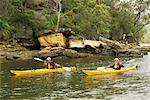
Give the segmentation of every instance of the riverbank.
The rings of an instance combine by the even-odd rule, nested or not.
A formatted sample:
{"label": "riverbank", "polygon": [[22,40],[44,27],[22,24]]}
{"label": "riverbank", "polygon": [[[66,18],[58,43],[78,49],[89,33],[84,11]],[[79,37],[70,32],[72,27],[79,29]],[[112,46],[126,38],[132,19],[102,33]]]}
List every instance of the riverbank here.
{"label": "riverbank", "polygon": [[[55,36],[50,34],[46,36],[41,36],[39,40],[41,45],[46,47],[44,49],[43,47],[39,53],[38,57],[46,58],[47,56],[54,57],[63,57],[74,58],[78,58],[94,56],[103,56],[120,57],[127,57],[125,58],[134,57],[142,57],[148,53],[146,52],[150,52],[150,47],[148,46],[142,46],[138,45],[135,43],[130,43],[126,40],[117,41],[108,39],[101,37],[100,36],[98,40],[92,40],[76,38],[67,38],[67,39],[61,34],[60,36],[60,33],[55,34]],[[55,46],[55,47],[52,46],[56,45]],[[61,46],[61,47],[58,46],[62,45]],[[60,40],[62,41],[57,41]]]}
{"label": "riverbank", "polygon": [[23,47],[19,45],[5,45],[1,44],[0,47],[0,60],[1,62],[0,63],[3,62],[11,61],[18,60],[30,59],[34,56],[38,54],[39,50],[29,50],[24,47]]}
{"label": "riverbank", "polygon": [[109,56],[114,57],[116,56],[129,58],[132,57],[142,57],[148,53],[146,52],[150,52],[150,46],[135,46],[129,49],[116,49],[116,51],[113,49],[109,47],[110,48],[105,48],[101,49],[88,47],[84,48],[72,48],[74,49],[59,47],[47,47],[40,50],[30,50],[26,48],[19,45],[5,45],[1,44],[0,47],[0,61],[3,62],[18,60],[31,59],[36,56],[37,57],[44,59],[46,59],[47,56],[49,56],[53,58],[59,59],[66,58],[78,58],[95,57],[105,57]]}
{"label": "riverbank", "polygon": [[66,58],[77,58],[92,57],[106,57],[103,55],[98,54],[82,53],[76,51],[76,50],[61,48],[63,47],[53,47],[55,48],[48,47],[41,50],[30,50],[24,47],[19,46],[17,45],[18,46],[4,45],[0,45],[0,63],[5,62],[20,60],[24,60],[31,59],[34,57],[38,57],[44,59],[46,59],[47,56],[49,56],[53,58],[59,59]]}

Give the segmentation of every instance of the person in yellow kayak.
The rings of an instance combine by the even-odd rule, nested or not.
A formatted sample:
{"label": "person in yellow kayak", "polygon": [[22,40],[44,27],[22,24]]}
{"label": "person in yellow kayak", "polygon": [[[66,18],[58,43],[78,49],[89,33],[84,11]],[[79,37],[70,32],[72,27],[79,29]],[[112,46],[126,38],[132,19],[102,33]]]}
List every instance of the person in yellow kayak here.
{"label": "person in yellow kayak", "polygon": [[47,68],[50,69],[56,69],[57,67],[55,63],[53,61],[51,57],[47,57],[46,61],[44,62],[47,64]]}
{"label": "person in yellow kayak", "polygon": [[108,67],[111,68],[112,68],[116,70],[121,70],[119,69],[124,68],[124,66],[121,62],[119,58],[115,58],[114,60],[114,64]]}

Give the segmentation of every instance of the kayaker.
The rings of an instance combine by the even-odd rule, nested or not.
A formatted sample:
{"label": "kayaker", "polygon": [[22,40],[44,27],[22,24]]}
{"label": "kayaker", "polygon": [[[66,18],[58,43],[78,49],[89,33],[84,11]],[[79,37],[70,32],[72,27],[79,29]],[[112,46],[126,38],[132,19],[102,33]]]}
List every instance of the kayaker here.
{"label": "kayaker", "polygon": [[46,62],[45,62],[47,65],[48,69],[53,69],[57,68],[54,62],[53,62],[51,57],[47,57]]}
{"label": "kayaker", "polygon": [[114,60],[114,64],[108,67],[111,68],[116,69],[117,70],[121,70],[119,69],[124,68],[124,66],[119,59],[120,58],[115,58]]}

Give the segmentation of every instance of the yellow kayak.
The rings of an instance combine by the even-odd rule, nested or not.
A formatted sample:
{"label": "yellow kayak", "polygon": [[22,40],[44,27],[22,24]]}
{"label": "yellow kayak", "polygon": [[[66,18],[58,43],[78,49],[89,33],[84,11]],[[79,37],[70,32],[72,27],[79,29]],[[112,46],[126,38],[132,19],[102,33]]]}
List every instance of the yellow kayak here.
{"label": "yellow kayak", "polygon": [[110,74],[120,73],[125,72],[131,70],[136,70],[137,69],[136,66],[130,66],[132,67],[122,68],[120,69],[122,70],[117,70],[110,68],[108,68],[100,70],[83,70],[84,73],[88,75],[97,75]]}
{"label": "yellow kayak", "polygon": [[76,71],[76,67],[61,67],[63,68],[52,69],[48,69],[44,68],[46,69],[42,69],[28,70],[10,70],[10,72],[18,76],[29,75],[43,74],[51,73],[55,72],[59,72],[72,71]]}

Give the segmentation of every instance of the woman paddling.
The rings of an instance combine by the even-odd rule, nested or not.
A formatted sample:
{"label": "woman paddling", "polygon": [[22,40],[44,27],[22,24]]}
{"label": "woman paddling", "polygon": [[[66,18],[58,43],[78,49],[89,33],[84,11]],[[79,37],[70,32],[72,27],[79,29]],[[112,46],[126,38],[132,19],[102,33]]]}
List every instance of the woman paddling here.
{"label": "woman paddling", "polygon": [[121,70],[119,69],[124,68],[124,66],[119,59],[120,58],[115,58],[114,60],[114,64],[108,67],[111,68],[112,68],[116,70]]}
{"label": "woman paddling", "polygon": [[56,64],[54,63],[50,57],[47,57],[46,61],[43,63],[46,63],[48,68],[49,69],[53,69],[57,68]]}

